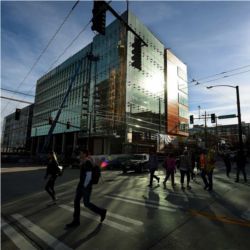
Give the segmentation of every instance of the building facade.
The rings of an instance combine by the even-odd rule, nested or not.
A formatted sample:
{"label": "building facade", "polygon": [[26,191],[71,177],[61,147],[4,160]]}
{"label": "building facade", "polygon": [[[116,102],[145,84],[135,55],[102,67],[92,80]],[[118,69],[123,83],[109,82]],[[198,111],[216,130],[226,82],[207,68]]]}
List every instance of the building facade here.
{"label": "building facade", "polygon": [[[135,36],[123,26],[117,19],[106,27],[106,35],[96,35],[91,43],[60,65],[40,78],[37,82],[33,121],[32,126],[32,146],[33,152],[39,152],[43,146],[44,140],[51,126],[48,121],[49,117],[54,119],[72,78],[76,75],[76,79],[54,131],[51,146],[54,150],[60,153],[70,153],[78,146],[86,146],[95,154],[103,154],[127,152],[144,152],[155,146],[160,134],[166,134],[174,126],[178,127],[171,135],[178,135],[187,136],[186,130],[188,106],[187,101],[187,87],[186,83],[187,71],[186,66],[168,50],[166,51],[163,43],[157,39],[149,29],[145,26],[131,13],[125,12],[122,16],[135,31],[140,35],[147,45],[142,47],[142,65],[140,70],[132,66],[132,45]],[[173,90],[178,106],[169,121],[167,113],[171,108],[166,99],[173,96]],[[176,125],[170,124],[171,119],[175,119]],[[168,88],[169,83],[176,88]],[[171,67],[170,71],[166,71],[166,67]],[[80,67],[77,73],[78,66]]]}
{"label": "building facade", "polygon": [[[230,124],[226,125],[219,125],[212,127],[207,127],[207,140],[209,144],[214,145],[218,143],[226,144],[233,147],[237,147],[239,143],[239,141],[238,124]],[[194,125],[192,129],[188,130],[191,137],[195,137],[196,139],[201,138],[204,142],[204,139],[205,129],[203,125]],[[242,122],[242,130],[243,142],[246,147],[249,147],[250,139],[250,124],[248,123]]]}
{"label": "building facade", "polygon": [[31,147],[31,127],[33,112],[33,104],[23,108],[20,112],[20,116],[18,120],[15,119],[15,112],[5,117],[3,127],[2,139],[1,152],[15,152],[20,151],[24,152],[30,151]]}
{"label": "building facade", "polygon": [[189,121],[188,98],[187,73],[187,66],[169,50],[167,48],[165,51],[165,66],[166,88],[166,98],[165,98],[167,105],[167,119],[166,128],[167,134],[174,136],[188,136]]}

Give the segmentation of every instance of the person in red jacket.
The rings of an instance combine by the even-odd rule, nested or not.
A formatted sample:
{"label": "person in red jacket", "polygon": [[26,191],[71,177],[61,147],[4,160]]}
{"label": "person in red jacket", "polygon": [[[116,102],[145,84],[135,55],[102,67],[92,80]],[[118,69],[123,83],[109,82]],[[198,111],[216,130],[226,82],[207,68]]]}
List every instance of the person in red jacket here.
{"label": "person in red jacket", "polygon": [[166,183],[170,175],[171,177],[172,187],[174,187],[176,185],[174,179],[174,177],[176,169],[176,160],[173,154],[174,153],[170,153],[168,157],[166,158],[164,162],[164,166],[166,170],[166,176],[163,182],[164,186],[165,189],[166,187]]}

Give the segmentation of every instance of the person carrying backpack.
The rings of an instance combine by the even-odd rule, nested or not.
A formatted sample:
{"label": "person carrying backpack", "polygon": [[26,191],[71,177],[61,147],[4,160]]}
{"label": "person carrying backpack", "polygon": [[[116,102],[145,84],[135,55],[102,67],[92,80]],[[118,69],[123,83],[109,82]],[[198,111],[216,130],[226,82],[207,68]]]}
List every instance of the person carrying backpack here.
{"label": "person carrying backpack", "polygon": [[97,206],[90,202],[91,195],[92,189],[92,184],[96,184],[98,181],[98,175],[97,166],[94,165],[94,162],[92,158],[91,158],[88,150],[80,150],[80,160],[81,158],[80,167],[80,178],[76,191],[74,202],[74,208],[73,221],[65,226],[67,227],[65,228],[70,228],[75,227],[80,225],[80,202],[81,198],[83,198],[83,202],[85,207],[86,207],[95,213],[100,215],[100,221],[101,223],[105,219],[107,210],[106,209],[97,207]]}
{"label": "person carrying backpack", "polygon": [[60,170],[58,166],[59,166],[55,152],[51,151],[48,155],[48,162],[45,176],[44,177],[45,181],[50,175],[48,182],[46,184],[45,189],[51,197],[52,199],[52,201],[51,205],[56,203],[56,196],[54,188],[55,182],[57,178],[57,177],[60,173]]}

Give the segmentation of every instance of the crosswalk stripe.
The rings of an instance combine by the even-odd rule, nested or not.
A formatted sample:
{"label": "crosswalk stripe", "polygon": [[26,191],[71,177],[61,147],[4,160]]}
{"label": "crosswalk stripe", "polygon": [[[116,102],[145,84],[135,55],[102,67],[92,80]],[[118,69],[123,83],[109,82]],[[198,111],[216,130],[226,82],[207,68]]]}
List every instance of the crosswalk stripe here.
{"label": "crosswalk stripe", "polygon": [[159,205],[156,205],[145,202],[145,200],[141,200],[137,199],[138,200],[132,200],[125,198],[117,196],[105,195],[105,197],[112,199],[113,199],[126,202],[129,203],[143,206],[148,207],[154,208],[167,211],[171,212],[175,212],[176,210],[176,208],[173,208],[158,204]]}
{"label": "crosswalk stripe", "polygon": [[[118,223],[112,221],[107,219],[105,219],[102,223],[119,230],[127,233],[132,231],[132,228]],[[81,211],[81,215],[82,215],[90,219],[100,222],[100,218],[97,216],[84,211]],[[67,205],[59,205],[59,207],[60,207],[71,212],[74,212],[74,209],[71,207]]]}
{"label": "crosswalk stripe", "polygon": [[132,196],[124,195],[119,194],[119,195],[110,194],[109,196],[122,198],[125,199],[129,199],[133,201],[138,201],[148,204],[152,204],[158,206],[156,207],[161,206],[174,209],[181,209],[182,207],[177,205],[169,204],[167,205],[159,203],[160,202],[155,200],[149,199],[143,195],[144,200],[136,198]]}
{"label": "crosswalk stripe", "polygon": [[23,226],[28,230],[34,234],[39,238],[43,240],[46,244],[54,249],[63,250],[67,250],[71,249],[63,243],[38,226],[33,223],[29,220],[24,217],[20,214],[14,214],[11,216],[15,219]]}
{"label": "crosswalk stripe", "polygon": [[21,250],[33,250],[37,249],[30,243],[21,235],[11,226],[3,219],[1,219],[1,226],[3,231],[16,246]]}
{"label": "crosswalk stripe", "polygon": [[[133,224],[137,226],[142,226],[144,223],[141,221],[137,220],[124,216],[114,213],[113,213],[109,211],[107,211],[107,216],[115,218],[125,222]],[[84,207],[83,203],[82,205],[81,203],[81,207]]]}

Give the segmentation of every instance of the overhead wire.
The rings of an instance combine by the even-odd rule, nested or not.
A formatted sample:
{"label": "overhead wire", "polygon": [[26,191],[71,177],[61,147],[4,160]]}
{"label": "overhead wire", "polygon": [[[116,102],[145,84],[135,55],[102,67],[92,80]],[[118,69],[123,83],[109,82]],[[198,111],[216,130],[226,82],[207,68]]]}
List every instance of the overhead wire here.
{"label": "overhead wire", "polygon": [[[30,69],[25,76],[21,82],[19,83],[17,88],[16,89],[17,92],[19,89],[28,77],[35,67],[40,60],[43,55],[44,55],[48,48],[55,38],[61,29],[62,27],[68,19],[79,2],[79,0],[77,0],[66,16],[63,20],[63,21],[57,29],[55,33],[52,36],[42,51],[38,57],[32,65]],[[4,109],[5,110],[9,103],[9,101],[8,101],[2,110],[2,113]],[[12,95],[11,97],[13,97]]]}

